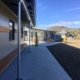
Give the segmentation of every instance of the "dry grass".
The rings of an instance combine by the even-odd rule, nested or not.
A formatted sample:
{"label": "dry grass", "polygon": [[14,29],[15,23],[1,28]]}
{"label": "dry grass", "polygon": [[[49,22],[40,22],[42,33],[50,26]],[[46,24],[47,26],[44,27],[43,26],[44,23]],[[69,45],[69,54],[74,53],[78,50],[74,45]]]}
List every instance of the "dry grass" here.
{"label": "dry grass", "polygon": [[67,44],[74,47],[79,48],[80,48],[80,40],[67,40],[67,43],[65,44]]}

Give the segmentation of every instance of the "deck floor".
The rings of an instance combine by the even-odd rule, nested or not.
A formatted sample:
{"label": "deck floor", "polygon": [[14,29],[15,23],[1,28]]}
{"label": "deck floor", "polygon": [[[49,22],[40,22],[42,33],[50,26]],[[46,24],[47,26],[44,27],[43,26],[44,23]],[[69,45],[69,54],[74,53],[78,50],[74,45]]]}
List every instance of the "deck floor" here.
{"label": "deck floor", "polygon": [[[24,80],[72,80],[70,77],[60,65],[56,59],[54,58],[56,57],[53,57],[49,50],[48,50],[46,46],[48,45],[45,43],[40,44],[38,47],[32,46],[31,45],[31,50],[29,54],[29,48],[27,47],[25,48],[21,55],[21,78]],[[8,67],[6,71],[1,74],[1,76],[0,80],[16,80],[17,74],[17,59],[15,59],[12,64]],[[50,42],[49,45],[51,45]],[[54,44],[53,42],[52,46]]]}

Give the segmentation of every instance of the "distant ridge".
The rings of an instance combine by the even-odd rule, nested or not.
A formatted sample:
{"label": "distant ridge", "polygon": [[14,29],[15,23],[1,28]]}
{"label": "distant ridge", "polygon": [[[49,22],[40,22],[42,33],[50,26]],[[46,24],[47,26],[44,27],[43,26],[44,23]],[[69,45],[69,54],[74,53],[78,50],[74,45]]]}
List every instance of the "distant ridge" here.
{"label": "distant ridge", "polygon": [[80,30],[80,28],[70,28],[63,26],[51,26],[53,27],[49,27],[48,30],[59,31],[63,30],[68,31]]}

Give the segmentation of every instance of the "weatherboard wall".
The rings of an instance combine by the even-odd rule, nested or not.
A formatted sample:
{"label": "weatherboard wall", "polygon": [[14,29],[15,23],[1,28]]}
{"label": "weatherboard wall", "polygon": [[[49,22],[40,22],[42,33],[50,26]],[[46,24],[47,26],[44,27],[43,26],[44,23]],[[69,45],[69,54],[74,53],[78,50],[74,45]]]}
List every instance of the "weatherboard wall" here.
{"label": "weatherboard wall", "polygon": [[[17,48],[17,40],[18,42],[17,36],[18,38],[17,29],[18,27],[17,18],[11,11],[7,6],[0,2],[0,60],[7,56],[9,54]],[[9,40],[9,31],[10,33],[9,22],[11,19],[14,23],[15,32],[14,33],[14,40]],[[24,42],[23,37],[21,40],[21,44],[25,43]]]}

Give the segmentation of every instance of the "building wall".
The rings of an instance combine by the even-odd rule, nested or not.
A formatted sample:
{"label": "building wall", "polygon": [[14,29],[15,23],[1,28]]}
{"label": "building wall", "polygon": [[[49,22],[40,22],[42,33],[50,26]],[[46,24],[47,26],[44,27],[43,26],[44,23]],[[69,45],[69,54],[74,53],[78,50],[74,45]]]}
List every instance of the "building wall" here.
{"label": "building wall", "polygon": [[[51,39],[52,40],[54,39],[54,35],[55,33],[53,31],[43,30],[42,29],[30,29],[30,34],[32,33],[33,34],[33,39],[32,39],[31,35],[30,35],[30,40],[33,40],[35,38],[35,32],[37,32],[37,35],[38,35],[38,41],[46,41],[46,40]],[[26,41],[29,41],[29,28],[26,27],[25,29],[25,31],[27,31],[27,36],[25,36],[25,39]],[[32,32],[33,32],[33,33]]]}
{"label": "building wall", "polygon": [[45,40],[49,39],[53,39],[54,35],[54,32],[52,31],[45,30],[44,33],[44,38]]}
{"label": "building wall", "polygon": [[30,29],[30,36],[29,33],[29,29],[26,25],[24,28],[24,37],[25,41],[29,41],[29,35],[30,37],[30,41],[34,40],[33,39],[34,34],[34,32],[35,34],[34,29]]}
{"label": "building wall", "polygon": [[[15,15],[6,7],[5,8],[5,4],[4,6],[0,1],[0,59],[2,59],[6,56],[17,48],[17,39],[18,41],[17,36],[18,38],[17,34],[18,36],[17,32],[18,24],[17,23],[17,19]],[[16,31],[15,30],[15,35],[14,40],[11,40],[10,42],[9,37],[9,31],[10,33],[9,24],[9,20],[15,21],[14,22],[14,27]],[[22,45],[24,42],[24,41],[22,38],[21,41]]]}
{"label": "building wall", "polygon": [[39,41],[43,41],[44,39],[44,30],[36,30],[36,31],[38,35],[38,39]]}
{"label": "building wall", "polygon": [[44,30],[40,29],[42,30],[39,29],[36,29],[36,33],[37,31],[39,41],[46,41],[48,39],[53,39],[54,32],[52,31]]}
{"label": "building wall", "polygon": [[[30,29],[30,40],[32,41],[35,37],[35,32],[37,32],[38,38],[39,41],[43,41],[44,39],[44,30],[40,30],[36,29],[37,30],[33,29]],[[29,27],[28,29],[26,26],[25,31],[27,31],[27,36],[25,36],[25,40],[28,41],[29,41]]]}

